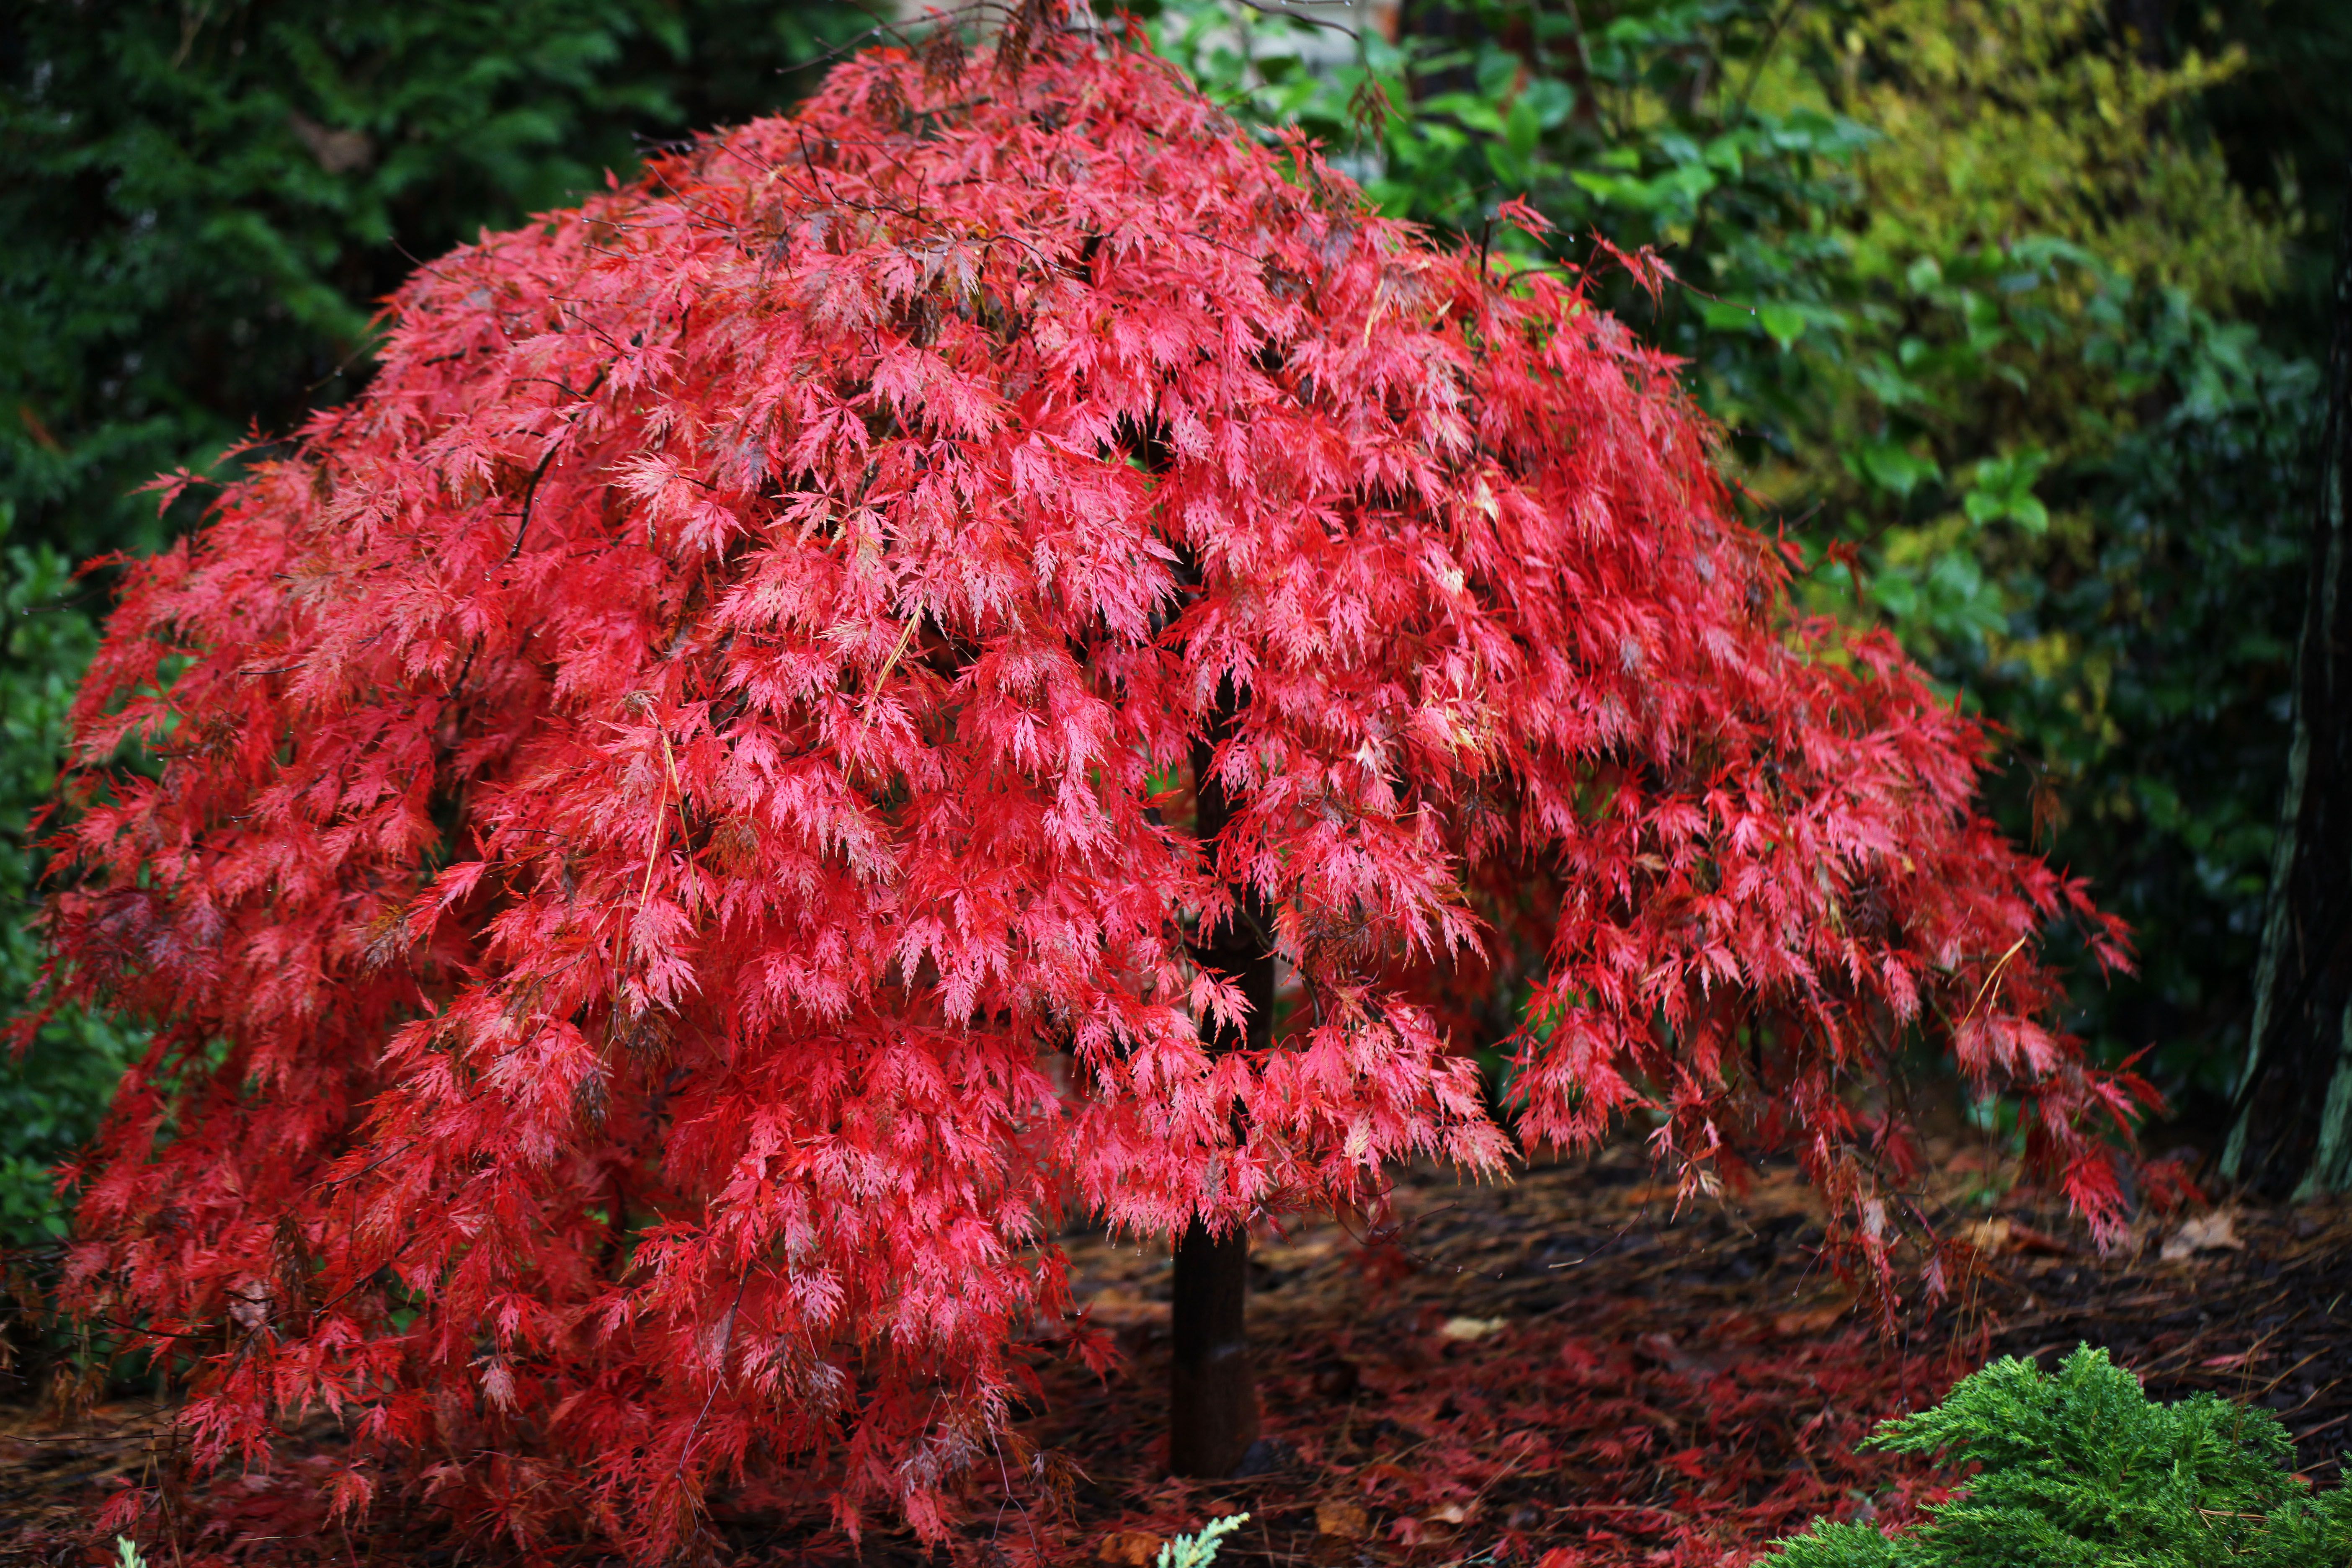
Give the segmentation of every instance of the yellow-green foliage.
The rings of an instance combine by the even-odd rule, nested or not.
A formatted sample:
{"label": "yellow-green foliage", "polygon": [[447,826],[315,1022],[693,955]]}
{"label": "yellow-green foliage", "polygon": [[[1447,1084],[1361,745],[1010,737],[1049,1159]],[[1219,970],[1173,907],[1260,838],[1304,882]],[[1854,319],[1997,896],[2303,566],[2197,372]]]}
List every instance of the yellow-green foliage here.
{"label": "yellow-green foliage", "polygon": [[[2197,99],[2242,68],[2239,54],[2153,65],[2109,21],[2105,0],[1865,0],[1858,11],[1797,10],[1760,75],[1755,100],[1784,114],[1810,108],[1849,115],[1876,135],[1851,162],[1862,193],[1843,224],[1853,278],[1878,280],[1881,298],[1849,302],[1843,342],[1814,335],[1799,346],[1816,362],[1808,414],[1823,438],[1798,441],[1755,474],[1760,489],[1793,509],[1885,510],[1886,486],[1873,503],[1839,433],[1877,427],[1907,407],[1919,428],[1877,431],[1940,469],[2032,448],[2056,464],[2104,451],[2132,426],[2146,382],[2082,363],[2082,345],[2116,294],[2177,291],[2189,308],[2215,312],[2270,290],[2280,279],[2291,215],[2260,212],[2229,176],[2217,149],[2188,132]],[[2032,306],[2042,316],[2032,331],[2002,331],[2003,293],[2032,268],[2008,267],[2002,283],[1939,321],[1924,306],[1956,260],[2055,241],[2097,264],[2042,268]],[[1933,374],[1906,374],[1957,344],[1971,371],[1989,371],[1962,406],[1935,406]],[[2076,530],[2033,528],[2029,565],[2049,564]],[[1925,537],[1893,548],[1914,557],[1936,547]],[[1892,375],[1872,374],[1893,353]],[[1964,492],[1947,489],[1956,515]]]}
{"label": "yellow-green foliage", "polygon": [[[2039,473],[2102,459],[2136,428],[2167,367],[2119,363],[2114,345],[2203,330],[2186,321],[2261,295],[2278,283],[2292,215],[2260,211],[2230,179],[2217,148],[2189,134],[2198,98],[2244,68],[2239,54],[2151,64],[2102,0],[1865,0],[1858,11],[1800,10],[1760,78],[1756,99],[1784,113],[1810,107],[1843,112],[1876,133],[1852,163],[1862,194],[1843,225],[1858,293],[1842,300],[1843,331],[1801,340],[1806,394],[1781,405],[1793,438],[1763,455],[1749,476],[1761,494],[1874,542],[1877,610],[1895,618],[1916,650],[2012,668],[2078,730],[2074,752],[2097,752],[2120,739],[2107,705],[2114,655],[2064,626],[2017,624],[2018,585],[2070,582],[2093,570],[2108,547],[2104,517],[2055,500],[2004,507],[1994,491],[2022,465]],[[1819,602],[1853,604],[1839,579]]]}
{"label": "yellow-green foliage", "polygon": [[1859,162],[1867,193],[1864,247],[1897,268],[1911,260],[2042,236],[2078,243],[2134,280],[2179,288],[2209,310],[2269,289],[2280,279],[2284,232],[2277,216],[2260,214],[2229,178],[2217,148],[2182,135],[2183,110],[2244,66],[2239,54],[2154,66],[2137,51],[2137,40],[2111,27],[2105,0],[1872,0],[1857,20],[1807,14],[1799,20],[1838,68],[1832,79],[1777,82],[1782,91],[1826,91],[1841,109],[1884,136]]}

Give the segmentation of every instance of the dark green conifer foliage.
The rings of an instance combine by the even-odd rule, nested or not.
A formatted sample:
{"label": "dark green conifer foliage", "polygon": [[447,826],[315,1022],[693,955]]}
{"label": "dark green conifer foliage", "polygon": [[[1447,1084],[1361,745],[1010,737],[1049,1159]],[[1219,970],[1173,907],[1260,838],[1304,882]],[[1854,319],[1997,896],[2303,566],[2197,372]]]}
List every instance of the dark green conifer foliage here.
{"label": "dark green conifer foliage", "polygon": [[1963,1490],[1953,1500],[1929,1508],[1929,1523],[1891,1540],[1868,1524],[1826,1522],[1787,1542],[1759,1568],[2336,1568],[2352,1557],[2352,1491],[2314,1493],[2292,1473],[2295,1454],[2285,1430],[2270,1412],[2200,1394],[2168,1405],[2148,1400],[2137,1376],[2084,1345],[2051,1375],[2018,1357],[2004,1358],[1963,1380],[1938,1407],[1884,1425],[1874,1444],[1897,1452],[1943,1456]]}
{"label": "dark green conifer foliage", "polygon": [[[193,500],[164,520],[137,486],[182,463],[202,469],[249,427],[283,437],[314,407],[347,398],[371,373],[369,321],[379,301],[423,258],[601,186],[607,168],[626,178],[645,144],[783,107],[817,79],[805,67],[871,24],[862,12],[816,0],[440,0],[431,5],[364,6],[327,0],[23,0],[0,7],[0,1022],[22,1011],[39,966],[28,920],[36,865],[27,829],[57,777],[65,708],[93,646],[104,581],[72,584],[71,567],[106,550],[152,551],[197,510]],[[0,1049],[0,1250],[46,1244],[64,1230],[48,1165],[89,1134],[137,1037],[126,1027],[72,1009],[49,1023],[19,1058]]]}
{"label": "dark green conifer foliage", "polygon": [[137,0],[100,5],[31,0],[0,8],[0,492],[15,502],[18,540],[53,543],[70,556],[161,543],[152,506],[132,489],[176,463],[201,465],[255,422],[269,436],[287,435],[313,406],[346,398],[370,374],[368,322],[379,301],[422,259],[601,186],[606,171],[633,174],[643,144],[782,107],[814,82],[801,68],[867,21],[848,7],[750,0],[446,0],[425,5],[347,5],[330,0]]}

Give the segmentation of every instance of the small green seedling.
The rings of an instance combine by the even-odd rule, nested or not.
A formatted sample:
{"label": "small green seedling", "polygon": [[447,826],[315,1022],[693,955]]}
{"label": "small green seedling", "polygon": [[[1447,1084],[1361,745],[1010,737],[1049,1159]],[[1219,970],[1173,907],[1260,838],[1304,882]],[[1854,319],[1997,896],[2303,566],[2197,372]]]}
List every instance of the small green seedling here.
{"label": "small green seedling", "polygon": [[1217,1520],[1206,1524],[1196,1536],[1180,1536],[1161,1547],[1155,1568],[1205,1568],[1214,1561],[1223,1538],[1236,1530],[1252,1516],[1244,1512]]}

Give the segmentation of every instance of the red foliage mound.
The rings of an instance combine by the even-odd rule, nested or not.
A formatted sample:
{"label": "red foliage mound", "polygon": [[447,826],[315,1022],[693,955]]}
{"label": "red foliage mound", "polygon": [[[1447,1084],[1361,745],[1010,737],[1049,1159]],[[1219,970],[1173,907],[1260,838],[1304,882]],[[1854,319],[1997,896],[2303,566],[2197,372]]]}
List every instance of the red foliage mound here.
{"label": "red foliage mound", "polygon": [[[514,1531],[576,1509],[648,1555],[675,1542],[709,1481],[745,1466],[803,1466],[854,1510],[887,1498],[928,1531],[1026,1383],[1008,1342],[1059,1328],[1068,1300],[1051,1231],[1071,1203],[1148,1230],[1375,1196],[1382,1162],[1415,1152],[1493,1170],[1507,1149],[1426,984],[1533,928],[1542,975],[1521,1053],[1526,1130],[1572,1142],[1647,1100],[1675,1150],[1737,1177],[1735,1149],[1792,1140],[1882,1252],[1900,1226],[1872,1186],[1882,1140],[1843,1093],[1920,1027],[2024,1098],[2041,1147],[2095,1210],[2115,1190],[2088,1124],[2129,1099],[2036,1022],[2057,1000],[2032,933],[2085,900],[1969,812],[1981,738],[1884,641],[1790,622],[1776,554],[1733,517],[1672,368],[1556,278],[1503,279],[1374,216],[1307,150],[1253,146],[1160,60],[1122,46],[1042,39],[1025,71],[878,52],[842,67],[806,111],[712,138],[613,193],[441,259],[400,291],[377,380],[225,493],[201,536],[133,569],[80,703],[71,881],[54,906],[63,988],[152,1016],[159,1033],[89,1160],[66,1301],[184,1368],[201,1456],[259,1455],[272,1413],[322,1403]],[[1259,895],[1296,996],[1275,1050],[1210,1054],[1202,1029],[1243,1003],[1191,946],[1235,910],[1237,884]],[[1192,747],[1207,737],[1234,815],[1207,853],[1188,830]],[[164,759],[152,782],[108,766],[131,736]]]}

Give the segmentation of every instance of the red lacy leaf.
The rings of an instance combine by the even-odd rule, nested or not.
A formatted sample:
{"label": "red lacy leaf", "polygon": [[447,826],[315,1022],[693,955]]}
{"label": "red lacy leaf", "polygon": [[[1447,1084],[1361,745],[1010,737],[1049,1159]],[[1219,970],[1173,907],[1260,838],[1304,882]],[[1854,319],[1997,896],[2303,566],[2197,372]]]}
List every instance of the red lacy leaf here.
{"label": "red lacy leaf", "polygon": [[[1493,1172],[1507,1154],[1459,1027],[1512,979],[1536,997],[1517,1048],[1523,1131],[1573,1145],[1646,1103],[1695,1193],[1789,1145],[1846,1214],[1849,1260],[1884,1275],[1904,1225],[1848,1091],[1925,1029],[1979,1087],[2021,1092],[2033,1155],[2105,1222],[2121,1201],[2101,1136],[2145,1091],[2085,1067],[2034,941],[2061,914],[2085,920],[2117,963],[2122,931],[1970,805],[1986,738],[1885,641],[1791,616],[1780,554],[1736,518],[1674,367],[1558,278],[1503,283],[1365,207],[1305,143],[1259,148],[1148,53],[1036,27],[1021,68],[877,50],[842,66],[804,111],[711,137],[627,184],[425,267],[394,299],[377,379],[225,489],[189,545],[132,569],[79,701],[69,883],[53,905],[65,991],[145,1014],[159,1028],[88,1163],[65,1300],[184,1372],[196,1455],[258,1460],[274,1416],[321,1403],[350,1412],[364,1449],[434,1458],[433,1491],[526,1544],[560,1515],[600,1521],[646,1559],[676,1548],[709,1486],[750,1466],[803,1466],[833,1488],[840,1519],[887,1501],[929,1537],[1029,1381],[1012,1347],[1069,1308],[1055,1228],[1074,1203],[1141,1231],[1306,1205],[1375,1208],[1383,1161],[1429,1156]],[[1236,883],[1260,892],[1297,1005],[1277,1049],[1210,1058],[1202,1022],[1246,1004],[1192,957],[1199,924],[1234,920]],[[1225,690],[1240,715],[1210,760],[1235,809],[1204,854],[1181,783]],[[157,783],[106,771],[126,734],[165,758]],[[1614,1441],[1630,1452],[1659,1440],[1629,1411]]]}

